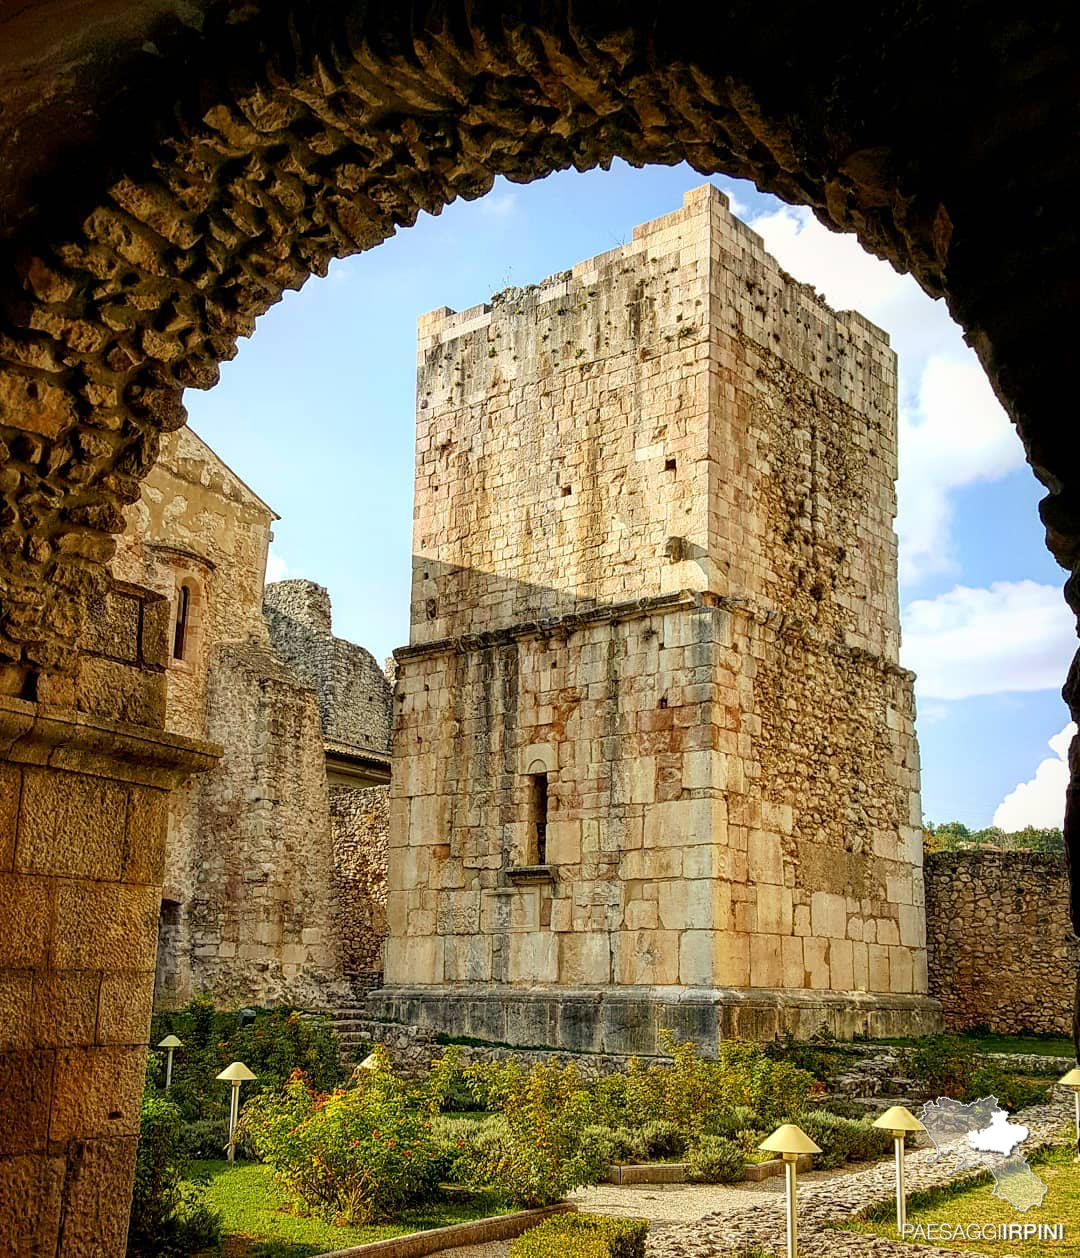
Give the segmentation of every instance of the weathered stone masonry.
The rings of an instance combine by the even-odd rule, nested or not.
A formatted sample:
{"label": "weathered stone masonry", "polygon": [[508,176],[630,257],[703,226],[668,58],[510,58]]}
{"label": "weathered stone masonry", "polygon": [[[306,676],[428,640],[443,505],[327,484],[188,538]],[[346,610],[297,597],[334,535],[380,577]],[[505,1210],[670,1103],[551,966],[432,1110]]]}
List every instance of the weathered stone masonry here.
{"label": "weathered stone masonry", "polygon": [[927,932],[930,955],[930,990],[941,1002],[947,1026],[958,1031],[981,1025],[1000,1033],[1047,1032],[1069,1036],[1072,1028],[1074,979],[1080,960],[1080,943],[1070,926],[1068,873],[1062,858],[1026,852],[975,852],[935,853],[927,857]]}
{"label": "weathered stone masonry", "polygon": [[[225,749],[219,765],[170,797],[156,999],[167,1006],[204,991],[223,1003],[286,1002],[331,1007],[352,997],[354,972],[365,991],[377,978],[383,901],[367,907],[363,897],[380,892],[386,845],[364,850],[350,826],[357,818],[330,805],[328,782],[335,775],[347,782],[346,792],[388,777],[389,685],[370,654],[331,635],[329,594],[311,582],[291,581],[263,589],[273,512],[187,427],[166,437],[160,457],[132,508],[114,565],[117,574],[159,593],[166,609],[165,727],[215,741]],[[348,926],[339,905],[349,901]]]}
{"label": "weathered stone masonry", "polygon": [[490,307],[426,315],[420,325],[411,645],[400,651],[392,787],[385,1015],[508,1042],[650,1052],[657,1026],[676,1022],[707,1044],[719,1034],[933,1026],[937,1008],[927,997],[919,791],[910,675],[897,666],[895,359],[883,334],[855,313],[837,315],[768,259],[758,237],[728,213],[724,196],[708,186],[687,195],[685,209],[637,229],[632,243],[527,290],[510,290]]}

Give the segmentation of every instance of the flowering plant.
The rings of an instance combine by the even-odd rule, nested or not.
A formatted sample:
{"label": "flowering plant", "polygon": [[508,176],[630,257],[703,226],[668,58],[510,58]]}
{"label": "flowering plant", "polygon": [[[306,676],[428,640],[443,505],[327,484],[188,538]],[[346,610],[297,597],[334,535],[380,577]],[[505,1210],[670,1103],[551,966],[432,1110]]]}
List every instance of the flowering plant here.
{"label": "flowering plant", "polygon": [[284,1188],[309,1210],[331,1221],[359,1224],[392,1218],[401,1208],[425,1195],[429,1191],[437,1151],[429,1120],[415,1105],[406,1085],[393,1073],[384,1054],[377,1049],[374,1069],[357,1071],[353,1086],[326,1094],[314,1093],[300,1073],[295,1071],[280,1095],[260,1094],[245,1106],[241,1126],[251,1138],[259,1157],[269,1164]]}

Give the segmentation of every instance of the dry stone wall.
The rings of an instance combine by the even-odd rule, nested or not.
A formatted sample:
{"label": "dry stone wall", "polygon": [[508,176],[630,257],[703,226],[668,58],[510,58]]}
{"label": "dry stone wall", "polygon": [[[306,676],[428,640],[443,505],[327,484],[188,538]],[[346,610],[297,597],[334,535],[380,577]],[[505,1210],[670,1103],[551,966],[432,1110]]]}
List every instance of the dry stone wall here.
{"label": "dry stone wall", "polygon": [[[348,975],[359,965],[366,990],[378,965],[382,905],[378,840],[368,871],[346,808],[331,815],[326,763],[328,737],[363,741],[385,758],[390,686],[367,651],[332,637],[327,591],[306,581],[271,588],[270,634],[263,604],[265,563],[274,513],[186,427],[164,438],[160,458],[131,508],[113,567],[118,575],[161,595],[160,633],[164,662],[159,719],[171,730],[210,739],[225,750],[215,769],[171,794],[156,999],[162,1005],[181,1003],[200,990],[227,1004],[284,1002],[329,1008],[353,997]],[[188,601],[182,648],[176,630],[181,591]],[[347,896],[356,926],[347,925],[340,908],[340,896]]]}
{"label": "dry stone wall", "polygon": [[376,986],[381,982],[383,964],[382,951],[387,932],[386,893],[389,787],[380,786],[353,790],[345,787],[330,787],[329,802],[334,851],[334,872],[342,945],[342,964],[355,989]]}
{"label": "dry stone wall", "polygon": [[1033,1031],[1071,1036],[1075,979],[1080,962],[1080,945],[1069,920],[1069,880],[1064,858],[1032,853],[974,851],[931,854],[927,859],[927,919],[931,992],[941,1001],[947,1025],[957,1031],[980,1025],[1005,1034]]}
{"label": "dry stone wall", "polygon": [[[410,1022],[430,1017],[455,1034],[592,1049],[649,1051],[674,1002],[701,1038],[732,1032],[924,1029],[937,1019],[927,995],[918,768],[911,676],[897,665],[895,358],[884,334],[855,313],[834,314],[814,292],[785,275],[713,187],[689,193],[682,210],[636,229],[633,242],[527,290],[509,290],[488,307],[434,312],[420,320],[412,631],[398,662],[384,1013]],[[586,1017],[557,993],[600,990],[612,995],[605,1011]],[[510,1004],[535,1006],[524,1016],[461,994],[494,982]],[[537,789],[543,789],[543,856],[539,855]]]}
{"label": "dry stone wall", "polygon": [[296,673],[317,692],[324,736],[327,741],[388,755],[390,747],[391,686],[374,657],[365,648],[332,635],[330,596],[325,588],[306,580],[289,580],[270,584],[265,589],[263,607],[273,645]]}

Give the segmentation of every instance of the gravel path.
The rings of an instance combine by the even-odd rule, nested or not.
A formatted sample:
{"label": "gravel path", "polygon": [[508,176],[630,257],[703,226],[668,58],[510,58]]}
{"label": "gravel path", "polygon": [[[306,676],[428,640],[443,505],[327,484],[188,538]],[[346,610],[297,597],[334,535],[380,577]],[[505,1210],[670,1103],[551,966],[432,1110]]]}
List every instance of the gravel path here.
{"label": "gravel path", "polygon": [[[603,1185],[577,1191],[571,1197],[580,1210],[610,1215],[645,1217],[651,1221],[647,1258],[721,1258],[742,1246],[759,1245],[781,1255],[785,1245],[784,1178],[778,1177],[752,1184],[720,1185],[646,1185],[622,1187]],[[841,1170],[804,1173],[799,1178],[800,1253],[809,1258],[830,1258],[834,1255],[868,1258],[952,1258],[958,1252],[930,1246],[914,1247],[882,1238],[835,1230],[831,1225],[848,1220],[872,1202],[892,1199],[894,1188],[894,1164],[890,1158],[876,1163],[850,1164]],[[1071,1116],[1071,1094],[1056,1088],[1049,1104],[1021,1111],[1014,1117],[1032,1130],[1025,1148],[1030,1152],[1047,1143]],[[935,1149],[923,1149],[907,1155],[909,1190],[967,1178],[971,1172],[956,1175],[948,1161],[935,1159]],[[496,1242],[446,1251],[443,1258],[507,1258],[510,1242]],[[973,1250],[964,1250],[962,1258],[981,1258]]]}

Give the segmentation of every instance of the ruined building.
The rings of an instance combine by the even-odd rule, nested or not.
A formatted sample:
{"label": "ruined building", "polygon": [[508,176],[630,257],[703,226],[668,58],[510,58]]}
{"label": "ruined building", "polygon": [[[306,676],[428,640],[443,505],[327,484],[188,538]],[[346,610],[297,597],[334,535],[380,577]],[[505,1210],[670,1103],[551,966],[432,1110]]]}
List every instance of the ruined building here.
{"label": "ruined building", "polygon": [[115,577],[165,596],[171,609],[166,684],[166,729],[221,745],[218,765],[170,795],[155,996],[158,1005],[174,1005],[204,991],[225,1004],[288,1002],[303,1005],[333,1005],[370,985],[378,968],[384,927],[385,797],[389,771],[390,684],[368,651],[332,636],[328,591],[310,582],[290,580],[263,588],[273,512],[190,429],[166,435],[160,455],[129,514],[113,568]]}
{"label": "ruined building", "polygon": [[506,1043],[649,1052],[663,1026],[712,1044],[724,1034],[919,1032],[939,1025],[939,1007],[927,994],[919,777],[911,674],[899,667],[895,516],[896,366],[886,335],[855,312],[833,313],[813,290],[784,274],[715,188],[688,193],[682,210],[636,229],[632,242],[545,281],[461,313],[440,308],[419,321],[412,636],[398,657],[385,989],[369,999],[379,1016]]}

